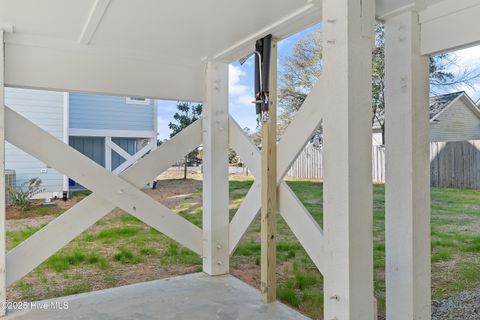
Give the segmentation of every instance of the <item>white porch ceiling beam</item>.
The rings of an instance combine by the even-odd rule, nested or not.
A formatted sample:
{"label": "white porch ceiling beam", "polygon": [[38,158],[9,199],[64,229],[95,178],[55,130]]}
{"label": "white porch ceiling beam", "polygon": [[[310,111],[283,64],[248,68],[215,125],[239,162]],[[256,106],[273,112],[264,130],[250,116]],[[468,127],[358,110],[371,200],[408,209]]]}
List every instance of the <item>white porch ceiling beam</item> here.
{"label": "white porch ceiling beam", "polygon": [[88,45],[91,40],[101,21],[106,11],[109,4],[110,4],[111,0],[96,0],[92,7],[92,9],[89,15],[86,23],[78,40],[80,44]]}
{"label": "white porch ceiling beam", "polygon": [[428,7],[420,13],[421,35],[421,54],[428,55],[464,48],[480,43],[480,34],[478,31],[480,28],[480,0],[465,0],[461,1],[455,0],[445,0],[437,4]]}
{"label": "white porch ceiling beam", "polygon": [[308,0],[305,6],[253,34],[249,36],[223,51],[218,53],[213,56],[214,60],[224,61],[229,63],[240,59],[252,52],[256,41],[257,40],[264,37],[269,34],[273,34],[275,38],[280,40],[320,22],[322,6],[322,0]]}
{"label": "white porch ceiling beam", "polygon": [[5,51],[6,57],[6,67],[5,82],[7,86],[77,92],[87,92],[112,95],[140,97],[175,100],[198,101],[204,101],[204,65],[200,63],[195,64],[164,62],[160,59],[155,60],[147,59],[120,58],[93,50],[54,49],[38,46],[31,46],[20,44],[7,43]]}

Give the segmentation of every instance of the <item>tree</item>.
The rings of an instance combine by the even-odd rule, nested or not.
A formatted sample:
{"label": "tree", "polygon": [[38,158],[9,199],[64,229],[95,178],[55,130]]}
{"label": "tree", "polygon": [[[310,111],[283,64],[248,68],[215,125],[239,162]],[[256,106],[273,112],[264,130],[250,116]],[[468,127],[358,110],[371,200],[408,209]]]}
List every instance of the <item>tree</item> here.
{"label": "tree", "polygon": [[[473,81],[479,77],[480,73],[469,68],[458,64],[458,57],[453,53],[445,53],[439,55],[430,57],[430,82],[431,94],[437,95],[448,90],[458,90],[465,86],[469,86],[473,87]],[[384,92],[385,88],[384,84],[385,72],[385,56],[384,25],[378,21],[375,27],[375,45],[372,57],[372,112],[372,124],[380,127],[382,135],[382,144],[385,144],[385,97]]]}
{"label": "tree", "polygon": [[385,97],[384,93],[385,85],[384,87],[385,69],[385,57],[384,34],[384,25],[380,23],[376,23],[375,28],[375,38],[374,47],[372,55],[372,126],[379,126],[382,134],[382,144],[385,144]]}
{"label": "tree", "polygon": [[229,164],[233,166],[238,166],[239,162],[239,158],[235,150],[231,148],[229,148],[228,151],[228,156]]}
{"label": "tree", "polygon": [[[179,102],[177,105],[177,111],[174,115],[174,119],[177,123],[170,122],[169,125],[170,131],[171,129],[170,137],[174,136],[194,122],[200,118],[202,111],[203,104],[191,104],[187,102]],[[196,149],[184,157],[184,175],[183,179],[187,179],[187,167],[190,162],[198,158],[198,149]]]}
{"label": "tree", "polygon": [[322,70],[322,37],[321,30],[317,29],[305,39],[300,40],[295,44],[292,54],[286,58],[282,65],[282,70],[280,79],[279,98],[279,106],[281,111],[279,117],[279,134],[281,134],[290,123],[294,115],[299,109],[313,86],[317,80]]}
{"label": "tree", "polygon": [[[289,124],[300,107],[321,73],[323,64],[321,30],[317,29],[305,39],[299,41],[295,44],[292,55],[288,57],[282,65],[282,72],[280,80],[279,98],[280,116],[280,135]],[[465,86],[473,86],[473,81],[480,77],[480,72],[458,65],[458,58],[453,52],[436,56],[430,58],[430,82],[432,94],[436,94],[451,89],[459,89]],[[385,142],[385,98],[384,93],[385,61],[384,28],[383,23],[377,23],[375,27],[375,44],[372,56],[372,124],[381,127],[383,142]],[[320,145],[322,141],[321,127],[311,139]]]}

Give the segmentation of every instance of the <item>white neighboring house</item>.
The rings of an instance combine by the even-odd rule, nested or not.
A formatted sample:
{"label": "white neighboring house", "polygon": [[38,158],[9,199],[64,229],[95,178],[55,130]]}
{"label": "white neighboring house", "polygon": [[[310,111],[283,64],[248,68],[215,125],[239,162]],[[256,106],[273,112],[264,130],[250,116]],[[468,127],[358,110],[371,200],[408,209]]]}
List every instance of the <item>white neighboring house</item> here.
{"label": "white neighboring house", "polygon": [[[15,88],[5,88],[5,95],[6,105],[43,129],[68,144],[94,161],[116,174],[120,173],[156,147],[157,131],[157,112],[156,101],[148,99],[75,93],[71,93]],[[27,180],[37,177],[41,179],[43,192],[35,198],[48,198],[61,197],[64,192],[81,189],[82,187],[53,169],[21,150],[6,142],[6,169],[14,170],[16,174],[16,183],[17,187]]]}
{"label": "white neighboring house", "polygon": [[[437,96],[430,98],[430,142],[458,141],[480,140],[480,109],[464,91]],[[373,145],[382,145],[382,133],[379,125],[375,124],[373,130]]]}

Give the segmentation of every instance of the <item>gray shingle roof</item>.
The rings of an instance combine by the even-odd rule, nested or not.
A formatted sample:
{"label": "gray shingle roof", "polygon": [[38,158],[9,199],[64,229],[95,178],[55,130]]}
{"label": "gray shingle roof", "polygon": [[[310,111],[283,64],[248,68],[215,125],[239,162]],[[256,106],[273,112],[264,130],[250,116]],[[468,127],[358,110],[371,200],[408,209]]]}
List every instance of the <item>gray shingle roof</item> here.
{"label": "gray shingle roof", "polygon": [[[463,94],[467,94],[463,91],[459,91],[461,92],[458,92],[442,95],[431,97],[430,98],[430,112],[429,119],[433,118],[441,112],[448,106],[456,99]],[[373,128],[376,129],[380,128],[380,126],[377,120],[375,120],[374,123]],[[381,119],[383,122],[383,119],[384,115],[381,115]]]}
{"label": "gray shingle roof", "polygon": [[438,96],[432,97],[430,99],[430,119],[434,118],[437,115],[441,112],[456,99],[460,96],[466,92],[462,91],[459,91],[461,92],[457,92]]}

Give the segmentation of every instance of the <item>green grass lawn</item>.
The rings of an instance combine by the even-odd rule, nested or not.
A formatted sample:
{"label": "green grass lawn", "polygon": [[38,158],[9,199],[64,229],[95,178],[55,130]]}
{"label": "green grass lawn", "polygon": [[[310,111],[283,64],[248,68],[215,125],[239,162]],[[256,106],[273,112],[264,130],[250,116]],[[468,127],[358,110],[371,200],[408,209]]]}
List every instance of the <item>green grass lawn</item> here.
{"label": "green grass lawn", "polygon": [[[13,296],[25,299],[41,299],[93,290],[201,270],[201,259],[197,255],[173,242],[138,220],[126,214],[118,214],[102,220],[13,286]],[[433,188],[432,193],[432,291],[434,298],[441,298],[450,293],[480,286],[480,191]],[[277,244],[278,278],[277,294],[280,300],[300,310],[314,319],[321,319],[323,311],[322,277],[283,220],[279,217]],[[257,219],[249,229],[231,260],[232,273],[254,285],[258,285],[260,245],[259,240],[260,225]],[[385,259],[384,254],[384,186],[374,185],[374,240],[375,294],[379,302],[380,314],[383,314],[385,289],[384,278]],[[318,223],[322,226],[322,184],[315,181],[289,181],[288,183]],[[201,209],[198,205],[200,189],[192,197],[172,209],[197,225],[201,225]],[[230,181],[231,217],[244,198],[253,181],[248,179],[239,179]],[[39,228],[28,228],[7,234],[9,248],[16,246],[24,239],[36,232]],[[143,275],[136,278],[132,274]]]}

